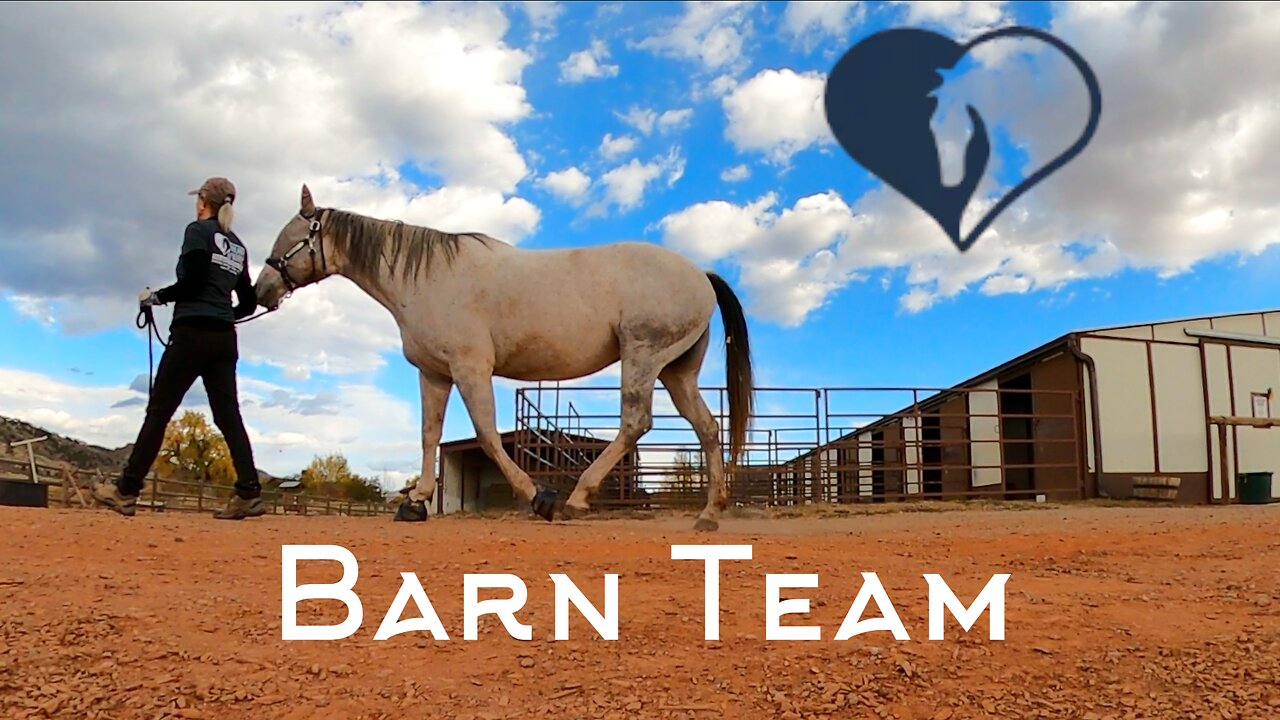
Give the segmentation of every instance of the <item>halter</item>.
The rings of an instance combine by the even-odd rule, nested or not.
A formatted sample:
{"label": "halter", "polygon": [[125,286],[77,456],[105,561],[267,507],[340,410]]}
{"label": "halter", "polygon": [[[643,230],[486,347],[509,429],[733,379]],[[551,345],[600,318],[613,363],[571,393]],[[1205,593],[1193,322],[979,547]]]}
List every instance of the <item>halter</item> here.
{"label": "halter", "polygon": [[[299,213],[299,217],[310,222],[308,237],[299,241],[280,257],[271,256],[266,259],[265,263],[279,273],[287,288],[286,295],[292,293],[295,289],[318,281],[324,278],[327,264],[321,239],[322,226],[316,211],[312,212],[313,217],[305,216]],[[311,262],[312,276],[302,282],[295,282],[289,273],[288,264],[293,257],[305,248],[309,253]],[[316,260],[317,246],[319,246],[320,262],[318,275],[316,271]]]}

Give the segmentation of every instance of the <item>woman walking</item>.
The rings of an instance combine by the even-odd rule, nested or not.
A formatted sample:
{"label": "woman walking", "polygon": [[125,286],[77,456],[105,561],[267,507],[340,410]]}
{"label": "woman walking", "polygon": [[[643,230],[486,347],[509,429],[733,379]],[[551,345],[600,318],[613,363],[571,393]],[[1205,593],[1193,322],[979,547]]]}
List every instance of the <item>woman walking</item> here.
{"label": "woman walking", "polygon": [[[235,493],[224,508],[213,515],[220,520],[261,516],[265,512],[251,446],[240,415],[236,379],[238,348],[235,321],[251,315],[258,304],[249,274],[246,248],[231,229],[236,187],[226,178],[213,177],[188,195],[196,195],[196,220],[187,226],[178,265],[176,283],[153,293],[146,289],[139,297],[141,309],[174,302],[169,344],[159,362],[144,421],[123,473],[113,482],[96,483],[92,494],[97,501],[125,516],[133,516],[144,480],[161,448],[166,427],[197,377],[202,378],[215,424],[225,438],[236,473]],[[238,301],[233,307],[230,295],[234,290]]]}

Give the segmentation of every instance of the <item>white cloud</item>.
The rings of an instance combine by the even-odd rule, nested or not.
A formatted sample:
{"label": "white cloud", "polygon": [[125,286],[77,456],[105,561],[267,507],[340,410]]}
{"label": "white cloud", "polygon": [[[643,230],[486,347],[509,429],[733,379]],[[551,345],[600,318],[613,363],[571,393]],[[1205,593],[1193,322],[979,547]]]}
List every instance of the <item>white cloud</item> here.
{"label": "white cloud", "polygon": [[961,256],[929,218],[895,194],[882,189],[867,193],[851,208],[834,191],[801,198],[790,208],[776,210],[777,198],[772,192],[744,206],[720,200],[696,204],[661,220],[664,243],[703,262],[729,259],[740,267],[751,312],[788,326],[798,325],[834,291],[853,281],[863,279],[870,269],[908,268],[909,290],[900,302],[910,312],[927,308],[938,298],[951,297],[994,273],[1006,273],[1029,278],[1025,286],[990,286],[987,293],[1057,286],[1063,282],[1113,272],[1117,257],[1105,242],[1074,249],[1051,241],[1021,245],[1003,237],[988,237]]}
{"label": "white cloud", "polygon": [[722,101],[727,121],[726,136],[738,150],[762,152],[772,162],[786,162],[796,153],[815,144],[832,141],[823,106],[825,77],[817,72],[798,73],[788,68],[763,70],[731,91]]}
{"label": "white cloud", "polygon": [[[361,212],[451,226],[485,227],[513,243],[537,227],[538,209],[513,193],[530,171],[506,128],[532,112],[520,82],[530,56],[502,42],[509,22],[497,5],[319,3],[249,5],[229,14],[216,6],[89,5],[69,15],[52,6],[30,5],[10,9],[0,30],[0,66],[28,68],[6,83],[5,112],[0,117],[0,221],[7,230],[0,239],[0,290],[52,306],[63,331],[95,329],[132,321],[137,290],[171,282],[181,231],[193,212],[186,191],[211,174],[227,175],[239,188],[239,234],[247,243],[255,272],[283,222],[296,211],[300,184],[340,189],[317,199]],[[388,170],[407,161],[442,176],[445,186],[425,194]],[[331,362],[353,367],[369,359],[365,347],[348,356],[344,339],[308,338],[346,359]],[[217,23],[223,38],[215,55],[187,52],[204,44],[210,23]],[[307,295],[327,296],[328,286],[295,297],[295,306]]]}
{"label": "white cloud", "polygon": [[706,71],[739,70],[745,65],[744,44],[753,31],[748,14],[754,4],[747,2],[686,2],[684,13],[678,20],[637,44],[637,47],[675,58],[698,62]]}
{"label": "white cloud", "polygon": [[683,128],[689,123],[692,118],[693,112],[692,108],[684,108],[664,111],[657,119],[657,125],[660,132],[671,132]]}
{"label": "white cloud", "polygon": [[658,119],[658,113],[652,109],[635,106],[631,106],[626,113],[614,113],[624,122],[634,128],[641,133],[647,135],[651,133]]}
{"label": "white cloud", "polygon": [[[719,200],[693,205],[664,219],[664,242],[703,259],[725,259],[738,265],[754,311],[787,324],[800,322],[840,286],[888,271],[905,268],[905,287],[899,301],[904,311],[917,312],[971,289],[988,295],[1060,289],[1068,284],[1133,268],[1168,277],[1209,258],[1257,253],[1280,242],[1280,200],[1267,189],[1280,187],[1280,166],[1265,160],[1280,155],[1280,68],[1259,62],[1280,35],[1280,16],[1255,6],[1064,4],[1051,29],[1087,58],[1103,84],[1104,110],[1096,137],[1077,159],[1015,202],[968,252],[959,254],[932,219],[892,190],[879,187],[846,204],[835,192],[817,193],[778,211],[773,195],[740,205]],[[1063,150],[1078,135],[1087,117],[1084,87],[1070,64],[1052,50],[1023,43],[1018,52],[1003,52],[993,64],[957,79],[948,91],[975,105],[991,127],[1005,127],[1027,154],[1024,176]],[[989,175],[965,215],[961,228],[968,230],[1004,191]],[[747,144],[777,154],[779,141],[761,131],[737,133]],[[943,130],[942,145],[958,142]]]}
{"label": "white cloud", "polygon": [[631,106],[626,113],[615,113],[621,120],[635,129],[642,134],[649,135],[655,128],[662,133],[666,133],[678,130],[686,126],[692,118],[693,112],[691,108],[672,109],[659,113],[652,109],[635,106]]}
{"label": "white cloud", "polygon": [[765,224],[769,211],[777,202],[776,194],[770,192],[755,202],[742,206],[721,200],[699,203],[664,218],[659,222],[664,234],[664,243],[696,260],[707,262],[731,256],[746,248],[758,232],[761,225]]}
{"label": "white cloud", "polygon": [[642,163],[634,157],[630,162],[606,172],[602,177],[606,190],[606,198],[623,210],[631,209],[642,201],[646,187],[661,174],[662,168],[657,162]]}
{"label": "white cloud", "polygon": [[555,36],[555,22],[563,13],[565,8],[563,3],[541,0],[524,0],[518,4],[526,15],[532,28],[532,38],[536,43],[547,40]]}
{"label": "white cloud", "polygon": [[596,208],[598,213],[611,204],[624,211],[637,207],[642,202],[648,186],[665,173],[668,177],[668,186],[673,185],[683,174],[685,161],[676,148],[666,156],[643,163],[635,158],[623,165],[613,168],[600,177],[605,187],[605,195],[603,203]]}
{"label": "white cloud", "polygon": [[954,35],[954,39],[961,41],[1006,23],[1010,20],[1004,13],[1006,3],[1001,1],[933,0],[915,0],[907,2],[896,0],[893,4],[905,7],[904,25],[932,25],[946,30]]}
{"label": "white cloud", "polygon": [[48,298],[44,298],[21,295],[15,295],[7,298],[11,304],[20,314],[35,320],[41,324],[50,327],[57,325],[56,313],[52,303]]}
{"label": "white cloud", "polygon": [[538,183],[560,198],[572,202],[577,202],[584,198],[591,184],[591,178],[577,167],[570,167],[565,169],[549,173],[543,178]]}
{"label": "white cloud", "polygon": [[[368,384],[340,383],[329,392],[305,393],[241,376],[239,387],[242,411],[258,467],[278,476],[299,472],[315,455],[336,451],[345,453],[357,472],[371,477],[387,467],[389,484],[394,486],[420,471],[421,455],[417,408]],[[112,449],[134,441],[145,411],[144,403],[120,403],[133,399],[145,399],[145,395],[122,385],[80,385],[54,379],[42,374],[0,367],[0,414],[21,419],[51,431]],[[198,382],[186,396],[183,409],[196,409],[212,419],[204,392]]]}
{"label": "white cloud", "polygon": [[619,66],[615,64],[608,64],[604,62],[610,55],[604,41],[593,39],[590,48],[569,54],[568,58],[559,64],[561,82],[572,83],[580,83],[590,79],[595,79],[616,76],[619,72]]}
{"label": "white cloud", "polygon": [[637,142],[634,137],[627,135],[615,137],[610,133],[606,133],[602,140],[600,147],[600,151],[604,158],[609,159],[613,159],[631,152],[635,149]]}
{"label": "white cloud", "polygon": [[722,98],[730,93],[737,87],[738,83],[737,79],[730,75],[719,75],[709,83],[707,88],[712,96]]}
{"label": "white cloud", "polygon": [[818,42],[826,38],[844,39],[865,15],[865,9],[861,2],[843,1],[817,2],[806,1],[800,2],[794,0],[788,2],[781,19],[781,26],[784,33],[801,42],[809,50]]}
{"label": "white cloud", "polygon": [[740,164],[725,169],[721,172],[720,177],[723,182],[739,182],[750,178],[750,170],[748,166],[744,164]]}

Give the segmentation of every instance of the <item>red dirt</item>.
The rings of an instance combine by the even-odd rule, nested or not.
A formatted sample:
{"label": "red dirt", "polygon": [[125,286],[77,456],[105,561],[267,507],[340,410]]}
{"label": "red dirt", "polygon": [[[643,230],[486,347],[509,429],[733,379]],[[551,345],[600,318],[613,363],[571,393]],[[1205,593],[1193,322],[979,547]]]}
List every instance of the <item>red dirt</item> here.
{"label": "red dirt", "polygon": [[[1280,506],[1215,508],[1115,508],[1076,506],[724,521],[717,535],[694,534],[688,517],[547,524],[525,519],[434,518],[424,525],[396,524],[387,519],[268,517],[229,524],[190,514],[141,514],[129,520],[104,511],[0,509],[0,717],[502,718],[530,717],[753,718],[1087,718],[1278,717],[1280,708]],[[281,544],[341,544],[357,556],[364,621],[355,635],[339,642],[281,640]],[[986,614],[966,634],[948,613],[945,641],[928,641],[926,572],[940,573],[966,604],[995,572],[1012,573],[1006,590],[1005,641],[989,640]],[[463,574],[513,572],[526,580],[530,599],[518,618],[533,625],[533,642],[512,640],[494,616],[482,618],[479,641],[463,641]],[[620,573],[620,640],[604,642],[572,606],[569,641],[555,642],[552,572],[566,572],[597,607],[603,607],[603,572]],[[820,588],[784,590],[783,597],[812,597],[810,616],[786,616],[783,624],[820,624],[820,642],[765,641],[765,573],[819,573]],[[755,559],[726,563],[722,568],[720,642],[704,641],[702,563],[670,560],[671,544],[751,543]],[[861,584],[860,572],[877,572],[912,639],[898,643],[886,631],[832,640]],[[405,571],[417,574],[451,639],[437,642],[424,632],[372,640]],[[340,622],[346,609],[334,600],[300,604],[299,623]],[[301,563],[298,582],[332,582],[341,575],[337,563]]]}

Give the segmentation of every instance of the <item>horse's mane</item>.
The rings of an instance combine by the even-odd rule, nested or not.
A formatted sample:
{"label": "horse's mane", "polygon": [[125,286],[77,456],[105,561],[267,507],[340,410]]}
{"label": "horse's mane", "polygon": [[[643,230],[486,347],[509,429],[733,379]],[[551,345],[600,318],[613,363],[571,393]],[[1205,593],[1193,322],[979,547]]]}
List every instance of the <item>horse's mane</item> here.
{"label": "horse's mane", "polygon": [[402,221],[378,219],[343,210],[329,209],[327,223],[331,241],[353,271],[371,277],[376,276],[384,257],[393,273],[399,268],[406,280],[418,275],[420,270],[429,273],[432,260],[437,253],[443,253],[447,263],[451,263],[458,252],[460,241],[464,238],[476,240],[487,246],[491,238],[479,233],[448,233],[427,227],[403,223]]}

